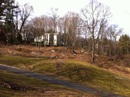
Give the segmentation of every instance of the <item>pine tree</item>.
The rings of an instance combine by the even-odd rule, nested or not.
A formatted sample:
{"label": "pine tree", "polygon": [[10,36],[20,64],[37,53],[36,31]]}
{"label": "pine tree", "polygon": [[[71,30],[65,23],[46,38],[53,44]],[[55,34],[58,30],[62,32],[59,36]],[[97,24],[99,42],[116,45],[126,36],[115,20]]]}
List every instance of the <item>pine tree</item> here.
{"label": "pine tree", "polygon": [[129,36],[125,34],[126,35],[122,35],[119,40],[119,45],[121,50],[123,54],[128,54],[130,50],[130,37]]}
{"label": "pine tree", "polygon": [[6,31],[7,37],[8,42],[12,41],[13,43],[15,40],[15,35],[16,33],[15,28],[14,19],[16,16],[16,9],[19,7],[15,5],[15,0],[1,0],[0,3],[1,6],[0,7],[3,9],[0,10],[0,14],[1,20],[5,23],[3,25],[5,33]]}
{"label": "pine tree", "polygon": [[4,3],[5,5],[5,0],[0,0],[0,21],[1,21],[4,15],[4,9],[5,11]]}

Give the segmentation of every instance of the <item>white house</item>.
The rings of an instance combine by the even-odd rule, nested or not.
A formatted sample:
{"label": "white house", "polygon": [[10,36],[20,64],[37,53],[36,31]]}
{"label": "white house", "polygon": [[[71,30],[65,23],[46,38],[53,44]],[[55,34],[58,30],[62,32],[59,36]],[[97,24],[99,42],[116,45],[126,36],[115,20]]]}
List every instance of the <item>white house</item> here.
{"label": "white house", "polygon": [[[43,42],[44,45],[49,45],[50,41],[50,33],[45,33],[45,34],[38,37],[34,38],[34,42]],[[53,45],[56,46],[57,44],[57,34],[54,33],[53,40]]]}

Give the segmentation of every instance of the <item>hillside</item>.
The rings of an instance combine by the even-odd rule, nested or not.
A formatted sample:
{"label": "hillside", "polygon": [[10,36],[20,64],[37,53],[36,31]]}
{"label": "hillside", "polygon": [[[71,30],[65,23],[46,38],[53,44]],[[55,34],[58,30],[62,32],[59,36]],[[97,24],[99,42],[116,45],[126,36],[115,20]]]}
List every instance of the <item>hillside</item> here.
{"label": "hillside", "polygon": [[[29,78],[21,75],[19,75],[9,72],[1,70],[0,71],[0,97],[67,97],[65,96],[74,97],[83,97],[81,96],[89,97],[93,97],[94,95],[88,93],[84,93],[79,91],[74,90],[58,85],[51,84],[47,82],[39,80],[33,78]],[[6,75],[6,79],[5,77]]]}
{"label": "hillside", "polygon": [[[84,51],[86,50],[78,49],[75,51],[78,53],[73,53],[71,48],[59,47],[42,47],[39,49],[38,47],[27,45],[14,45],[9,46],[1,45],[0,48],[0,55],[10,55],[17,56],[38,57],[44,57],[54,59],[64,59],[62,60],[69,59],[74,59],[82,61],[91,63],[91,53],[89,52]],[[118,58],[118,56],[109,57],[107,56],[96,56],[96,62],[94,64],[99,67],[103,68],[112,72],[119,73],[122,75],[129,77],[130,77],[130,68],[129,70],[130,64],[130,59],[129,61],[130,55],[123,55],[125,56],[121,56],[121,58]]]}
{"label": "hillside", "polygon": [[[85,51],[81,53],[81,50],[79,49],[76,50],[76,54],[75,52],[74,54],[70,48],[60,47],[46,47],[40,48],[40,49],[33,46],[22,46],[24,45],[19,46],[13,45],[15,46],[1,46],[0,49],[0,55],[1,55],[0,59],[0,63],[18,67],[24,69],[39,73],[53,76],[62,79],[70,81],[84,85],[111,92],[125,96],[129,97],[130,95],[130,83],[130,76],[129,67],[126,65],[121,65],[121,63],[124,64],[125,60],[129,60],[129,56],[123,56],[123,59],[118,61],[113,58],[111,58],[103,56],[96,56],[96,60],[95,64],[91,64],[90,60],[90,56],[89,52],[85,52]],[[84,97],[88,97],[90,96],[86,96]]]}

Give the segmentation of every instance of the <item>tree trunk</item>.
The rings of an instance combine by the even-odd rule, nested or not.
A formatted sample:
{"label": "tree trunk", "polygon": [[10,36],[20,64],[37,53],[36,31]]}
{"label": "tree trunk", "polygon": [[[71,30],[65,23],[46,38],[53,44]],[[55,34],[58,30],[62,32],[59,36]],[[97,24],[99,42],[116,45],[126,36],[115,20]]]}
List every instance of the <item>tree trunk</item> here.
{"label": "tree trunk", "polygon": [[94,36],[94,32],[92,32],[92,56],[91,61],[94,62],[95,60],[95,41]]}
{"label": "tree trunk", "polygon": [[94,62],[95,60],[95,46],[93,42],[92,45],[92,56],[91,61]]}

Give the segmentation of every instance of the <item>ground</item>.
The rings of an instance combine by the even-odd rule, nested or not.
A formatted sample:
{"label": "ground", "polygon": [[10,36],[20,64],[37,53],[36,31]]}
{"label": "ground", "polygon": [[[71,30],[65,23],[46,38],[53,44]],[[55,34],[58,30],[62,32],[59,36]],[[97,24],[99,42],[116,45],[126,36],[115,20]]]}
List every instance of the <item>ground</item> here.
{"label": "ground", "polygon": [[[44,83],[43,81],[43,83],[44,89],[42,86],[42,89],[37,86],[36,87],[34,82],[34,86],[29,87],[25,85],[26,83],[28,86],[28,82],[25,81],[27,80],[31,80],[28,78],[24,78],[18,75],[16,75],[12,73],[4,71],[0,71],[0,73],[2,76],[0,78],[0,83],[3,90],[2,91],[0,94],[6,97],[10,97],[10,95],[15,94],[15,96],[14,97],[18,95],[18,96],[21,95],[21,97],[55,97],[99,97],[92,94],[87,93],[83,93],[79,91],[70,90],[70,89],[63,87],[64,88],[57,86],[53,86],[49,84],[47,87]],[[77,57],[77,59],[81,58],[72,53],[71,49],[69,49],[62,47],[48,47],[40,48],[40,49],[34,46],[26,45],[8,45],[10,46],[4,45],[0,45],[0,56],[6,55],[19,56],[40,57],[45,57],[55,59],[72,59]],[[24,81],[24,85],[22,84],[21,84],[21,80]],[[6,75],[7,79],[4,78]],[[1,60],[0,60],[1,63],[3,61]],[[16,82],[20,82],[20,83],[16,83]],[[17,90],[17,92],[14,91]],[[9,60],[4,60],[7,61]],[[12,76],[14,77],[9,77]],[[36,82],[38,81],[33,81]],[[10,90],[11,87],[11,92]],[[41,92],[43,91],[44,93]],[[8,90],[8,94],[7,92]],[[15,79],[17,80],[14,80]],[[31,82],[30,83],[31,85]],[[33,91],[34,90],[36,91]],[[3,95],[4,94],[6,95]]]}
{"label": "ground", "polygon": [[[0,48],[0,55],[6,55],[23,56],[29,56],[42,57],[40,56],[45,57],[47,57],[58,60],[59,59],[65,60],[66,59],[75,59],[86,62],[91,62],[91,54],[90,52],[86,52],[86,51],[82,49],[78,49],[77,48],[76,53],[73,53],[72,49],[71,48],[61,47],[43,47],[39,48],[34,46],[28,45],[12,45],[14,46],[10,45],[10,46],[1,45]],[[121,59],[120,59],[116,56],[112,57],[104,56],[96,56],[96,62],[94,64],[100,67],[110,71],[114,73],[118,73],[125,76],[130,77],[130,59],[129,61],[130,55],[126,55],[121,57],[123,58]]]}
{"label": "ground", "polygon": [[[52,60],[50,61],[56,61],[54,62],[56,66],[53,65],[49,63],[48,66],[49,67],[43,67],[45,66],[39,68],[39,67],[36,66],[40,66],[41,63],[40,63],[33,65],[29,65],[29,70],[36,71],[40,72],[41,73],[47,73],[40,70],[41,71],[38,71],[38,70],[42,68],[42,70],[49,70],[49,69],[46,68],[51,68],[48,74],[56,74],[59,72],[62,73],[63,71],[63,75],[71,78],[71,75],[67,75],[69,74],[72,73],[78,74],[77,72],[79,72],[79,76],[81,78],[85,76],[86,76],[90,77],[91,80],[91,76],[88,75],[89,73],[93,75],[94,74],[94,75],[99,73],[98,77],[99,75],[100,77],[100,71],[102,75],[102,71],[97,70],[94,66],[94,68],[89,68],[83,69],[81,68],[85,66],[79,66],[75,68],[77,69],[72,69],[72,67],[67,67],[63,65],[64,70],[60,70],[59,69],[61,68],[56,68],[60,62],[61,63],[65,60],[74,60],[73,64],[74,63],[78,63],[78,61],[78,60],[82,62],[87,62],[91,64],[91,53],[86,51],[82,49],[76,49],[74,53],[71,48],[61,47],[43,47],[39,48],[34,46],[28,45],[5,45],[1,45],[0,48],[0,56],[10,55],[13,56],[19,56],[30,57],[35,58],[33,57],[44,58],[42,57],[50,59],[46,61],[45,62]],[[103,70],[108,71],[115,74],[126,78],[130,78],[130,72],[129,65],[130,61],[129,60],[130,56],[128,55],[122,57],[122,59],[118,59],[116,56],[112,57],[104,56],[100,56],[96,55],[96,62],[92,64],[102,69]],[[0,63],[5,63],[12,64],[9,62],[5,62],[8,61],[7,57],[3,59],[1,56]],[[24,65],[20,64],[18,67],[28,69],[26,68],[25,68],[26,64],[30,64],[32,63],[26,63],[26,60],[22,59],[25,61],[23,61]],[[117,77],[117,75],[114,79],[117,80],[122,79],[121,77]],[[74,94],[67,97],[74,97],[78,94],[72,93]],[[52,66],[58,70],[58,72],[53,70]],[[72,79],[80,80],[75,78],[75,76],[73,76],[72,75]],[[95,95],[89,95],[91,97],[95,97]],[[81,97],[90,97],[89,96],[80,96],[78,96]],[[81,70],[82,71],[77,71],[78,69],[79,67]],[[115,85],[115,88],[118,88],[118,85]],[[28,90],[28,87],[26,87],[22,86],[22,88],[27,88]],[[13,59],[15,64],[17,64],[17,60],[16,63],[14,59]],[[64,71],[68,69],[68,73]],[[100,78],[96,77],[99,81],[100,81]],[[27,62],[29,62],[30,59],[27,59]],[[52,92],[56,95],[57,92]],[[104,73],[104,78],[106,78],[106,76]],[[64,93],[68,95],[67,92],[69,91],[65,92]],[[8,84],[10,83],[6,82],[4,83]],[[115,84],[120,84],[120,82],[119,82]],[[15,57],[13,58],[18,58],[19,57]],[[42,62],[44,63],[44,61],[39,61]],[[72,65],[74,68],[76,67]],[[107,73],[103,71],[103,72],[107,74]],[[86,73],[87,75],[83,74]],[[99,82],[100,83],[102,84],[102,82]],[[55,63],[57,62],[59,62],[59,63]],[[127,88],[128,90],[130,89],[128,88]],[[62,95],[63,92],[61,92]],[[92,72],[93,72],[95,73],[91,73]],[[127,83],[129,82],[128,80]],[[59,90],[58,91],[60,94]],[[128,92],[127,94],[129,95]],[[77,61],[75,61],[76,59]],[[87,73],[86,71],[87,69]],[[111,77],[113,78],[113,76]],[[61,76],[60,78],[62,78]],[[14,84],[13,82],[12,84]],[[21,85],[19,86],[21,87]],[[64,90],[60,90],[62,91]],[[31,97],[30,95],[29,97]],[[48,97],[47,95],[46,97]],[[79,63],[80,65],[80,62]],[[109,74],[108,75],[109,77]],[[103,76],[102,77],[103,79]],[[17,84],[16,85],[17,87]]]}

